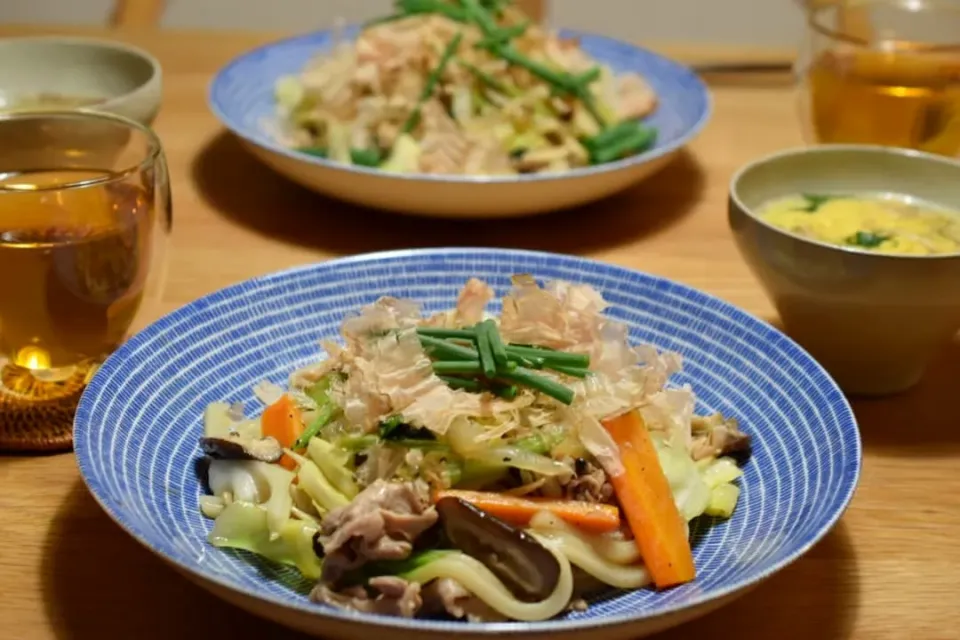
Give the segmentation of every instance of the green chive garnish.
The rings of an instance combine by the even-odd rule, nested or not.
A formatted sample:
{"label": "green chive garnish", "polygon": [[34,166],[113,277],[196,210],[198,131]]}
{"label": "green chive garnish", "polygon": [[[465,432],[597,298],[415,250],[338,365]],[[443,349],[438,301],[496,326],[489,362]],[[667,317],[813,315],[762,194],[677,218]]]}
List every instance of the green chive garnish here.
{"label": "green chive garnish", "polygon": [[483,325],[478,325],[477,332],[477,349],[479,353],[483,374],[488,378],[494,378],[497,372],[497,366],[494,357],[489,332]]}
{"label": "green chive garnish", "polygon": [[528,347],[513,345],[506,345],[507,354],[514,357],[529,358],[537,358],[541,359],[545,362],[545,366],[549,367],[554,364],[585,368],[589,366],[589,356],[585,355],[551,350],[532,347]]}
{"label": "green chive garnish", "polygon": [[435,361],[432,366],[435,373],[439,375],[454,374],[481,374],[483,371],[480,361],[476,360],[454,360],[450,361]]}
{"label": "green chive garnish", "polygon": [[519,368],[512,372],[503,374],[502,377],[508,380],[526,385],[556,399],[561,402],[568,405],[572,404],[575,395],[573,391],[569,388],[548,378],[540,376],[529,370],[523,368]]}
{"label": "green chive garnish", "polygon": [[449,341],[420,334],[419,338],[422,345],[429,354],[435,357],[454,360],[476,360],[480,358],[478,352],[474,349],[455,344]]}
{"label": "green chive garnish", "polygon": [[467,391],[478,392],[482,391],[482,385],[477,380],[462,378],[447,376],[438,376],[450,387],[454,389],[462,389]]}

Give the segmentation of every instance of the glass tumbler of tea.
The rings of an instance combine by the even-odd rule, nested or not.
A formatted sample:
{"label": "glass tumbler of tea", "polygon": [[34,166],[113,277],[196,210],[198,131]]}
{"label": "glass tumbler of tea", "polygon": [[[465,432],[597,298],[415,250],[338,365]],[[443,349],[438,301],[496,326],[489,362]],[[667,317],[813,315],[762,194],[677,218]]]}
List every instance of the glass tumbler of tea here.
{"label": "glass tumbler of tea", "polygon": [[912,148],[948,156],[960,156],[960,0],[812,0],[808,5],[808,29],[797,65],[805,133],[809,142],[867,144]]}
{"label": "glass tumbler of tea", "polygon": [[83,111],[20,113],[0,116],[0,450],[46,450],[70,447],[73,415],[84,387],[102,361],[124,341],[136,321],[153,314],[163,285],[165,251],[172,220],[168,173],[159,139],[150,128],[119,116]]}

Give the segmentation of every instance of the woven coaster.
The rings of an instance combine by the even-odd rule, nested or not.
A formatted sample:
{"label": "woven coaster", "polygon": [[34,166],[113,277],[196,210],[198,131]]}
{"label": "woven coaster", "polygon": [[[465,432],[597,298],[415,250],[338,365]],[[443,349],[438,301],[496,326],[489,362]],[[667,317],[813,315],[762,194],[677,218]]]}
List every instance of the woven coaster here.
{"label": "woven coaster", "polygon": [[73,417],[88,376],[87,370],[79,370],[70,377],[60,382],[38,382],[29,375],[4,367],[0,373],[0,451],[13,452],[52,452],[70,450],[73,445]]}

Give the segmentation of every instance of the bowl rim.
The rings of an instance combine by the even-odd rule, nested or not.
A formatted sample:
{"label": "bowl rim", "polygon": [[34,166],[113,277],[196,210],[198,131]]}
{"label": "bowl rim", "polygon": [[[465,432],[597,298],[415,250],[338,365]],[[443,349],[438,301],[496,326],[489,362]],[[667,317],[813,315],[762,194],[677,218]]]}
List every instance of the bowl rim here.
{"label": "bowl rim", "polygon": [[[729,313],[733,318],[757,324],[775,333],[800,355],[806,357],[808,365],[832,382],[839,420],[853,430],[852,473],[846,490],[835,512],[824,518],[817,530],[791,552],[755,575],[693,597],[687,602],[671,605],[645,615],[617,614],[598,619],[494,622],[456,625],[455,633],[478,637],[502,634],[564,633],[619,626],[660,619],[686,611],[693,611],[712,602],[717,602],[757,585],[802,557],[836,526],[849,507],[858,489],[862,472],[863,446],[858,422],[849,401],[820,363],[790,337],[768,322],[732,303],[682,282],[617,264],[579,256],[532,250],[482,247],[450,247],[446,248],[417,248],[373,252],[300,265],[252,277],[206,294],[153,321],[141,333],[173,320],[202,304],[242,290],[252,282],[264,282],[320,268],[380,262],[412,257],[444,257],[484,253],[507,257],[556,258],[573,261],[582,265],[622,271],[629,275],[638,274],[670,285],[708,301],[713,309]],[[196,566],[166,555],[152,546],[145,535],[92,488],[85,463],[86,453],[82,438],[75,445],[75,456],[82,480],[95,500],[114,522],[147,549],[183,573],[239,595],[268,603],[272,606],[321,619],[332,618],[341,623],[354,623],[387,630],[450,633],[450,627],[431,620],[399,618],[369,614],[358,616],[354,612],[290,602],[272,594],[250,591],[224,577],[205,573]],[[81,420],[90,421],[91,381],[80,400],[74,423],[75,433]],[[101,367],[94,379],[112,368],[124,349],[124,344]]]}
{"label": "bowl rim", "polygon": [[753,208],[745,205],[739,194],[740,183],[747,174],[763,166],[788,158],[804,155],[820,155],[838,153],[858,153],[868,155],[886,155],[903,157],[909,161],[932,162],[955,170],[960,182],[960,161],[944,156],[909,148],[867,144],[818,144],[804,147],[794,147],[780,150],[755,159],[740,167],[731,178],[728,189],[730,201],[735,204],[737,209],[756,223],[768,230],[803,243],[829,250],[877,261],[939,261],[960,258],[960,249],[953,252],[923,255],[913,254],[901,254],[873,251],[863,248],[835,244],[803,236],[788,230],[773,225],[761,218]]}
{"label": "bowl rim", "polygon": [[0,38],[0,48],[31,44],[64,45],[83,47],[94,49],[110,50],[131,56],[147,63],[150,69],[150,74],[145,80],[129,91],[110,96],[90,107],[97,109],[114,107],[135,97],[148,92],[154,85],[159,86],[162,81],[162,66],[157,58],[147,51],[139,47],[121,41],[102,38],[79,36],[34,35]]}
{"label": "bowl rim", "polygon": [[273,40],[235,56],[219,69],[209,82],[207,96],[208,106],[220,123],[243,141],[275,154],[304,164],[342,172],[396,180],[450,184],[491,185],[543,182],[587,178],[649,163],[676,153],[691,142],[701,133],[713,116],[714,100],[708,85],[698,73],[689,66],[651,50],[622,40],[588,32],[563,28],[557,30],[563,35],[576,38],[584,37],[640,52],[671,64],[690,77],[704,101],[704,108],[696,123],[675,140],[664,146],[612,162],[571,169],[566,171],[511,175],[450,175],[422,173],[410,174],[386,172],[380,169],[344,164],[327,159],[304,154],[283,146],[265,134],[250,130],[229,118],[215,98],[216,90],[228,71],[252,57],[261,55],[272,48],[303,40],[310,40],[322,35],[332,36],[341,31],[353,38],[362,25],[350,24],[340,29],[324,29]]}

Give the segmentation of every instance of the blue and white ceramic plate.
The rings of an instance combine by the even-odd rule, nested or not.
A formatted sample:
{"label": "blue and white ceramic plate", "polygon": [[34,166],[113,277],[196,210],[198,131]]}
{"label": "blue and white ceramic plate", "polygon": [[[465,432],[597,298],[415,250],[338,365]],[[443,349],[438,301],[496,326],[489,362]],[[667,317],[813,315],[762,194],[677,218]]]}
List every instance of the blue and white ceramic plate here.
{"label": "blue and white ceramic plate", "polygon": [[[659,130],[656,146],[642,154],[615,162],[565,172],[504,177],[486,176],[393,175],[376,169],[344,165],[287,149],[274,140],[271,123],[275,123],[274,84],[281,76],[298,73],[311,58],[330,48],[334,36],[328,31],[300,36],[265,45],[231,61],[214,77],[209,94],[210,108],[224,125],[243,140],[255,155],[279,172],[311,189],[359,204],[405,213],[443,217],[504,217],[543,212],[578,205],[610,195],[649,176],[662,167],[708,123],[712,106],[708,88],[691,69],[648,50],[605,37],[564,30],[564,37],[579,38],[583,50],[617,72],[637,71],[647,79],[659,98],[659,107],[646,121]],[[345,32],[351,38],[358,32],[355,26]]]}
{"label": "blue and white ceramic plate", "polygon": [[[127,342],[99,370],[83,396],[76,417],[75,448],[83,478],[106,512],[135,538],[196,581],[234,603],[291,626],[330,637],[363,638],[377,629],[398,638],[511,632],[551,638],[589,628],[605,627],[604,638],[637,637],[709,611],[800,557],[836,523],[852,497],[860,473],[861,445],[853,413],[835,383],[807,353],[771,326],[717,298],[661,278],[575,257],[509,250],[437,249],[374,254],[310,265],[246,281],[203,298],[159,320]],[[293,570],[276,566],[248,554],[214,548],[205,540],[212,524],[198,512],[201,488],[195,472],[204,407],[215,400],[238,401],[257,407],[251,386],[265,379],[284,385],[290,371],[321,356],[317,340],[336,336],[342,317],[385,294],[420,300],[428,313],[453,306],[459,289],[471,275],[485,279],[503,294],[513,273],[530,273],[543,280],[562,279],[593,284],[613,306],[608,313],[629,326],[631,339],[682,353],[686,367],[672,382],[693,385],[702,412],[718,411],[738,418],[743,429],[754,437],[753,454],[745,469],[742,498],[732,519],[720,522],[694,521],[696,581],[673,590],[612,592],[596,600],[588,610],[543,623],[469,624],[449,621],[409,620],[342,612],[311,603]]]}

